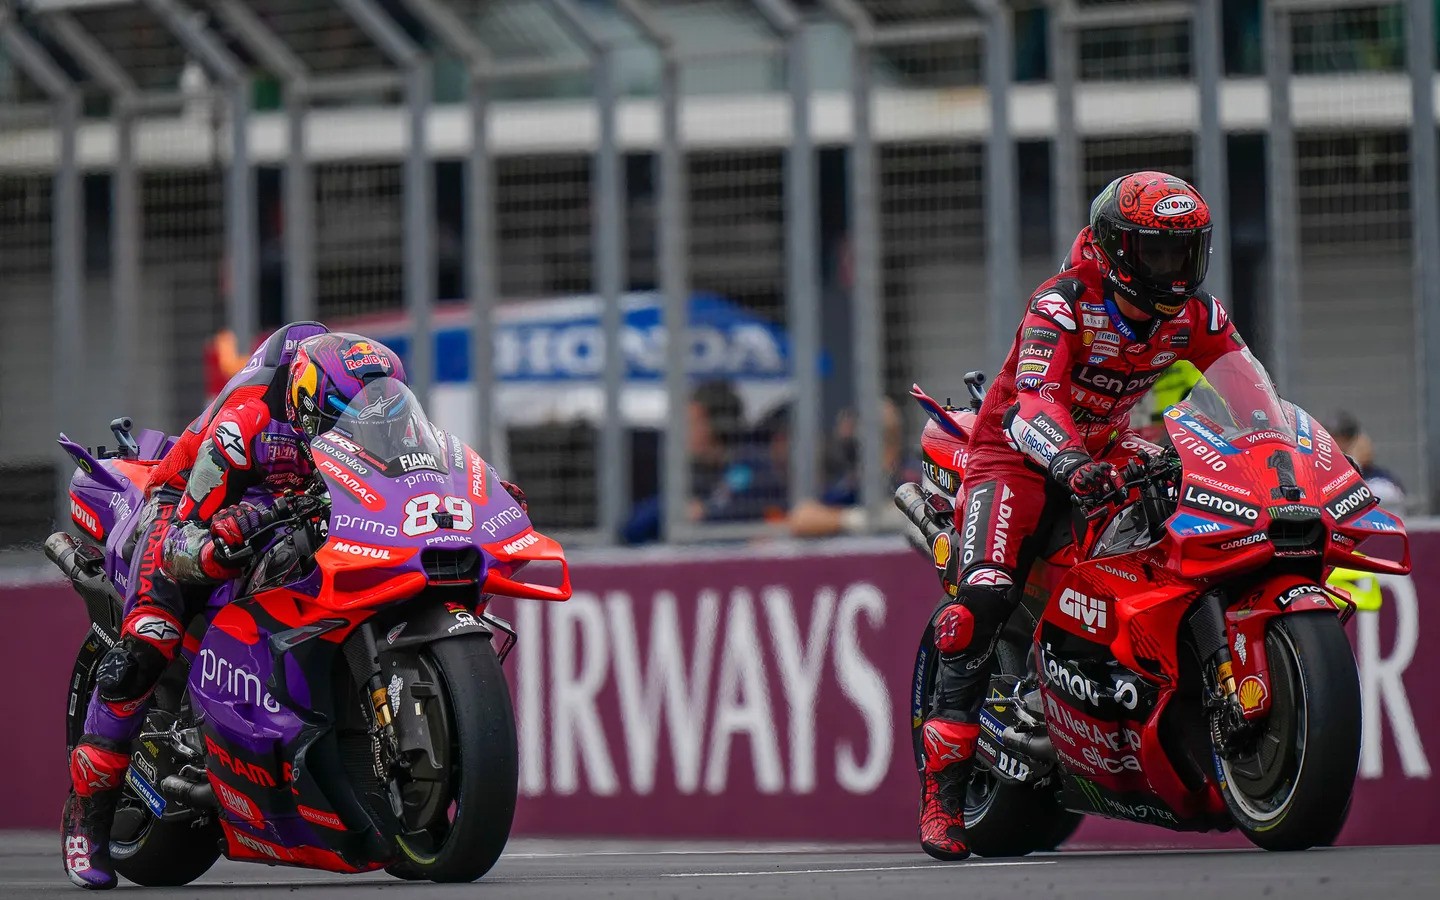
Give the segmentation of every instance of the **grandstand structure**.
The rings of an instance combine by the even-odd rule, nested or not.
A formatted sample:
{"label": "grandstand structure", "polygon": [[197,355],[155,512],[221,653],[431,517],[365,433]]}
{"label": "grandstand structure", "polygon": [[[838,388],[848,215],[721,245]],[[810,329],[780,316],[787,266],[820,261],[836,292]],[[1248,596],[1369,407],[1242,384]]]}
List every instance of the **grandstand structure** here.
{"label": "grandstand structure", "polygon": [[[753,325],[773,335],[785,376],[748,392],[736,453],[769,452],[752,427],[780,407],[787,418],[789,500],[819,497],[832,477],[821,456],[838,413],[855,410],[862,500],[873,511],[887,502],[882,403],[917,381],[937,396],[961,396],[960,373],[998,365],[1028,290],[1050,273],[1084,219],[1087,198],[1119,173],[1160,167],[1197,181],[1218,214],[1212,283],[1286,394],[1325,422],[1342,408],[1360,415],[1383,460],[1425,505],[1440,482],[1440,385],[1432,386],[1425,350],[1440,346],[1440,227],[1437,211],[1434,6],[1427,0],[1278,0],[1223,4],[1213,0],[12,0],[0,4],[0,517],[0,546],[25,546],[49,533],[65,465],[52,448],[58,430],[96,444],[113,414],[175,430],[202,406],[208,342],[227,327],[241,344],[285,318],[361,324],[405,339],[411,369],[454,426],[525,486],[541,519],[592,541],[611,542],[634,498],[660,490],[671,540],[746,536],[763,524],[692,521],[684,412],[702,348],[740,361],[739,333]],[[512,383],[518,364],[496,353],[570,362],[575,378]],[[507,414],[507,389],[533,399],[553,389],[544,421]],[[626,318],[639,294],[658,296],[658,320]],[[596,312],[562,331],[538,325],[581,306]],[[665,340],[707,315],[707,343]],[[741,385],[752,375],[738,362],[705,370]],[[625,411],[642,378],[649,414]],[[654,371],[631,363],[656,353]]]}

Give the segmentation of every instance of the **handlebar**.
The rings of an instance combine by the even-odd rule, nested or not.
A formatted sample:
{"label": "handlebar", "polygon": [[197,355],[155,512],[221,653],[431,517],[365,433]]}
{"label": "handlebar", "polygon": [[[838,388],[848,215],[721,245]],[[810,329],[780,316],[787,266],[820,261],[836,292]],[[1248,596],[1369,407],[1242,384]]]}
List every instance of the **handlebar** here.
{"label": "handlebar", "polygon": [[274,505],[260,512],[257,529],[248,538],[244,546],[233,551],[220,542],[215,543],[215,555],[222,563],[231,564],[243,562],[253,555],[257,541],[282,525],[310,520],[327,511],[329,506],[328,498],[309,494],[298,494],[278,497]]}
{"label": "handlebar", "polygon": [[1152,456],[1142,450],[1121,471],[1122,483],[1103,494],[1090,497],[1084,497],[1071,493],[1072,502],[1088,517],[1111,503],[1124,501],[1133,489],[1146,487],[1159,477],[1173,474],[1179,459],[1173,448],[1167,448],[1158,455]]}

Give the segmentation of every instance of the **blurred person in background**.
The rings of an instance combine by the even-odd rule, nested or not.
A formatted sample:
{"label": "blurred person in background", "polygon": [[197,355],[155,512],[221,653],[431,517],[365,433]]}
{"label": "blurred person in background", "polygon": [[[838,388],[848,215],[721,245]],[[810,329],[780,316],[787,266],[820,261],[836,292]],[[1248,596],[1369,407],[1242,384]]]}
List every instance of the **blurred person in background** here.
{"label": "blurred person in background", "polygon": [[1375,453],[1372,439],[1362,428],[1358,420],[1348,412],[1342,411],[1336,415],[1333,426],[1329,431],[1339,447],[1353,462],[1372,492],[1382,505],[1395,514],[1403,516],[1406,512],[1407,498],[1402,485],[1391,472],[1375,464]]}
{"label": "blurred person in background", "polygon": [[710,493],[703,500],[699,517],[705,521],[743,521],[752,520],[777,521],[784,519],[788,500],[788,484],[791,406],[784,404],[770,412],[735,445],[732,458]]}
{"label": "blurred person in background", "polygon": [[1160,452],[1131,429],[1131,412],[1173,361],[1187,358],[1202,373],[1225,354],[1244,351],[1245,345],[1216,298],[1199,289],[1208,268],[1212,229],[1208,206],[1192,185],[1166,173],[1147,171],[1116,178],[1091,204],[1090,224],[1077,236],[1064,269],[1032,293],[1010,354],[985,397],[970,440],[963,501],[955,513],[960,539],[957,599],[942,606],[932,619],[938,660],[935,702],[922,728],[925,761],[919,826],[922,849],[934,858],[957,861],[970,855],[965,832],[964,807],[979,730],[978,717],[995,641],[1019,600],[1015,579],[1023,545],[1035,529],[1050,496],[1100,501],[1121,487],[1117,467],[1140,450]]}
{"label": "blurred person in background", "polygon": [[[705,516],[705,501],[717,487],[732,461],[733,448],[743,429],[743,407],[739,396],[728,382],[716,380],[702,383],[694,390],[687,408],[687,450],[691,465],[691,496],[687,505],[689,521],[699,521]],[[622,531],[622,540],[628,544],[639,544],[659,540],[663,529],[663,505],[660,495],[638,501]]]}
{"label": "blurred person in background", "polygon": [[[855,415],[846,411],[839,417],[833,439],[830,443],[829,466],[834,474],[831,483],[819,499],[802,501],[790,511],[785,523],[791,534],[798,537],[822,537],[868,531],[869,521],[860,499],[861,477]],[[902,416],[894,401],[887,397],[882,400],[882,457],[888,485],[893,489],[904,482],[920,480],[918,460],[906,460]],[[892,511],[897,529],[903,524],[903,516],[890,504],[886,504],[885,513],[888,520]]]}

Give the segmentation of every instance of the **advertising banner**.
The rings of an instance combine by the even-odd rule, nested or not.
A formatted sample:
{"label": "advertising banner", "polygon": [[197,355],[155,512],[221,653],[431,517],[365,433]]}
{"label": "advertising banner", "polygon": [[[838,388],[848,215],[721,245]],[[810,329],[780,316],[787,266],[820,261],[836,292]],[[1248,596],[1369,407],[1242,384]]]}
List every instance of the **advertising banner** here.
{"label": "advertising banner", "polygon": [[[576,596],[569,603],[515,602],[496,609],[515,624],[520,639],[506,666],[518,718],[521,792],[515,832],[534,835],[907,842],[914,839],[918,789],[909,742],[909,689],[915,642],[938,596],[932,569],[910,551],[872,545],[840,553],[772,556],[744,549],[683,563],[671,557],[617,563],[583,561],[575,567]],[[1360,778],[1343,843],[1440,842],[1432,761],[1440,745],[1440,699],[1428,688],[1440,678],[1440,655],[1423,652],[1423,640],[1435,627],[1440,578],[1440,533],[1414,533],[1414,575],[1384,579],[1385,601],[1379,612],[1357,614],[1352,630],[1365,706]],[[0,589],[15,634],[31,636],[13,642],[6,659],[17,682],[5,696],[4,720],[13,738],[0,746],[2,770],[18,774],[0,811],[0,827],[54,827],[66,786],[62,723],[72,652],[86,628],[81,603],[60,585]],[[1222,846],[1244,843],[1237,835],[1180,835],[1155,828],[1090,818],[1071,843],[1076,846]]]}

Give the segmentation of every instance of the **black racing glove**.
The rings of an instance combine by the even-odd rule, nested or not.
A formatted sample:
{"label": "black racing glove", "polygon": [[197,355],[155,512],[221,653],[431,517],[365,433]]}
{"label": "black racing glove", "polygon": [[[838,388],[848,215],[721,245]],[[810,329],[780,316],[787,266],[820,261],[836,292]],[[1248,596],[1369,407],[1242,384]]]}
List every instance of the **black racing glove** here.
{"label": "black racing glove", "polygon": [[1096,461],[1082,450],[1068,450],[1056,455],[1050,465],[1050,474],[1055,481],[1065,486],[1076,496],[1084,500],[1092,500],[1102,498],[1120,488],[1119,477],[1116,469],[1111,463]]}

